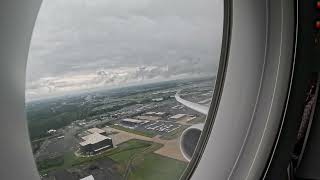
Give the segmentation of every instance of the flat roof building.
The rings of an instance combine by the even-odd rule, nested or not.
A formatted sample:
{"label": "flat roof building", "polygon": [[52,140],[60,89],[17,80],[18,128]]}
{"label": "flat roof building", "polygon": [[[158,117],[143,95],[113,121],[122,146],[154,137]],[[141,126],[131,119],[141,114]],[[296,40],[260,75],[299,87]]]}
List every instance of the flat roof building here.
{"label": "flat roof building", "polygon": [[127,122],[134,123],[138,124],[144,122],[141,120],[134,119],[128,118],[124,119],[123,118],[122,122]]}
{"label": "flat roof building", "polygon": [[47,131],[47,133],[52,134],[56,132],[56,130],[55,129],[51,129]]}
{"label": "flat roof building", "polygon": [[122,119],[121,122],[122,124],[130,126],[135,126],[135,125],[144,123],[144,121],[135,119],[125,118],[127,119]]}
{"label": "flat roof building", "polygon": [[148,112],[146,113],[144,114],[146,115],[153,115],[157,112]]}
{"label": "flat roof building", "polygon": [[162,116],[166,114],[167,113],[163,112],[158,112],[154,114],[157,114],[155,115]]}
{"label": "flat roof building", "polygon": [[166,114],[165,112],[151,112],[153,111],[145,113],[145,115],[151,115],[162,116]]}
{"label": "flat roof building", "polygon": [[95,154],[108,149],[113,148],[112,138],[102,135],[98,133],[94,133],[89,135],[81,137],[84,141],[79,143],[81,152],[87,154]]}
{"label": "flat roof building", "polygon": [[97,128],[93,128],[86,130],[90,133],[94,133],[103,134],[106,132],[104,130]]}
{"label": "flat roof building", "polygon": [[186,116],[188,115],[185,114],[177,114],[175,115],[170,117],[170,119],[179,120],[185,117]]}
{"label": "flat roof building", "polygon": [[91,144],[95,144],[107,139],[112,139],[109,137],[105,136],[98,133],[94,133],[86,136],[80,137],[84,140],[86,141],[81,142],[80,145],[85,146],[83,145]]}
{"label": "flat roof building", "polygon": [[161,97],[162,98],[156,98],[152,99],[152,101],[157,102],[163,101],[165,99]]}
{"label": "flat roof building", "polygon": [[155,121],[160,119],[160,117],[156,116],[137,116],[138,119],[144,120]]}

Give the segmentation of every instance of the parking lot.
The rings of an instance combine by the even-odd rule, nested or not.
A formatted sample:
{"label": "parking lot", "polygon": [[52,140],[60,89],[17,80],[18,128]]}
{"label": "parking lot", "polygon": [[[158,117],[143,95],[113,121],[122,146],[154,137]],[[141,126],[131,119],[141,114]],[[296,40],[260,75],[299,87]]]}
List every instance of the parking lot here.
{"label": "parking lot", "polygon": [[156,131],[158,134],[169,133],[175,130],[176,130],[181,127],[181,125],[177,123],[175,123],[164,121],[157,121],[153,122],[150,122],[141,126],[139,126],[136,128],[137,130]]}
{"label": "parking lot", "polygon": [[182,126],[181,124],[173,122],[161,120],[153,121],[144,120],[140,123],[132,124],[133,125],[124,124],[124,123],[120,121],[117,125],[130,129],[133,129],[138,131],[147,132],[152,132],[156,134],[161,135],[168,133],[169,133],[178,129]]}

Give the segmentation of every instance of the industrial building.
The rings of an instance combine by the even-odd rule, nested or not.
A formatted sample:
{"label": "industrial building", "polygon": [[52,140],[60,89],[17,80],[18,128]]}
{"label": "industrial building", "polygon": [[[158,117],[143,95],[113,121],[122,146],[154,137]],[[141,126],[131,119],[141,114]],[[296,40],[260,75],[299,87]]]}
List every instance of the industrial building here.
{"label": "industrial building", "polygon": [[98,133],[94,133],[83,137],[81,137],[84,141],[79,143],[80,145],[80,151],[85,154],[96,154],[104,150],[106,150],[112,148],[113,148],[113,143],[111,138],[100,134]]}
{"label": "industrial building", "polygon": [[127,119],[123,119],[121,122],[122,124],[130,126],[135,126],[135,125],[143,123],[145,121],[135,119],[125,118]]}
{"label": "industrial building", "polygon": [[135,117],[142,120],[155,121],[160,119],[160,117],[156,116],[147,116],[143,115],[141,116],[140,116]]}

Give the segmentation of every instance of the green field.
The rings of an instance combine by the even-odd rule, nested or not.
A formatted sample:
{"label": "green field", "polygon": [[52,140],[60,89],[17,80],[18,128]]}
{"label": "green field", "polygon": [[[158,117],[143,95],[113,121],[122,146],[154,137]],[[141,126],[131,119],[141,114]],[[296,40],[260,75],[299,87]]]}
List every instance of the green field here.
{"label": "green field", "polygon": [[46,159],[37,163],[38,169],[49,169],[49,168],[62,166],[64,163],[64,157],[62,156],[58,156],[60,157],[49,158],[51,159]]}
{"label": "green field", "polygon": [[142,159],[140,163],[136,164],[134,170],[131,172],[129,174],[128,180],[175,180],[179,179],[187,165],[187,163],[169,158],[153,153],[148,153],[142,157]]}
{"label": "green field", "polygon": [[[180,161],[169,158],[159,155],[152,153],[163,146],[161,144],[145,141],[139,140],[130,140],[121,144],[116,148],[95,156],[87,157],[79,157],[75,156],[72,152],[67,153],[63,156],[45,160],[37,163],[40,173],[43,174],[56,170],[61,169],[66,169],[78,166],[98,160],[106,158],[110,158],[116,162],[119,166],[118,171],[122,176],[126,176],[130,180],[150,180],[148,179],[157,180],[163,180],[178,179],[187,165],[185,162]],[[129,166],[133,168],[128,168]]]}
{"label": "green field", "polygon": [[[153,152],[162,147],[162,144],[152,143],[152,145],[145,148],[135,149],[131,151],[123,151],[119,153],[111,155],[110,158],[121,164],[121,167],[119,173],[121,174],[129,180],[150,180],[148,179],[157,180],[174,180],[179,179],[187,165],[187,163],[177,160],[166,157],[153,153]],[[127,167],[131,165],[131,169]]]}
{"label": "green field", "polygon": [[[105,152],[95,156],[85,157],[79,157],[75,156],[73,152],[69,152],[64,154],[64,156],[56,157],[58,158],[47,159],[43,161],[37,162],[39,172],[43,173],[47,173],[49,171],[53,171],[53,170],[70,168],[70,167],[92,162],[96,160],[100,160],[105,158],[109,158],[113,159],[117,162],[121,162],[121,158],[124,159],[138,151],[141,151],[149,147],[154,146],[155,143],[150,142],[146,141],[136,140],[131,140],[121,144],[116,148],[106,151]],[[158,147],[159,148],[162,146]]]}

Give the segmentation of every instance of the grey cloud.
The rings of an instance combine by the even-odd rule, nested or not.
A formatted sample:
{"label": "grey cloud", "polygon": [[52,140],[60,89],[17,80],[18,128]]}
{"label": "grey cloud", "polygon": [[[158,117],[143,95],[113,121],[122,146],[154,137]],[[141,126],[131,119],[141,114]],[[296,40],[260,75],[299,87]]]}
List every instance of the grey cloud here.
{"label": "grey cloud", "polygon": [[[222,31],[222,0],[97,0],[93,1],[89,0],[44,0],[36,24],[30,49],[27,77],[27,88],[30,94],[43,94],[47,91],[53,92],[71,89],[87,88],[140,81],[151,79],[172,78],[179,76],[206,74],[213,74],[212,70],[217,68],[220,50]],[[91,76],[95,77],[89,80],[82,76]],[[82,85],[76,83],[83,80]],[[122,73],[127,69],[127,75]],[[70,83],[67,78],[71,77]],[[44,81],[45,77],[50,79]]]}

